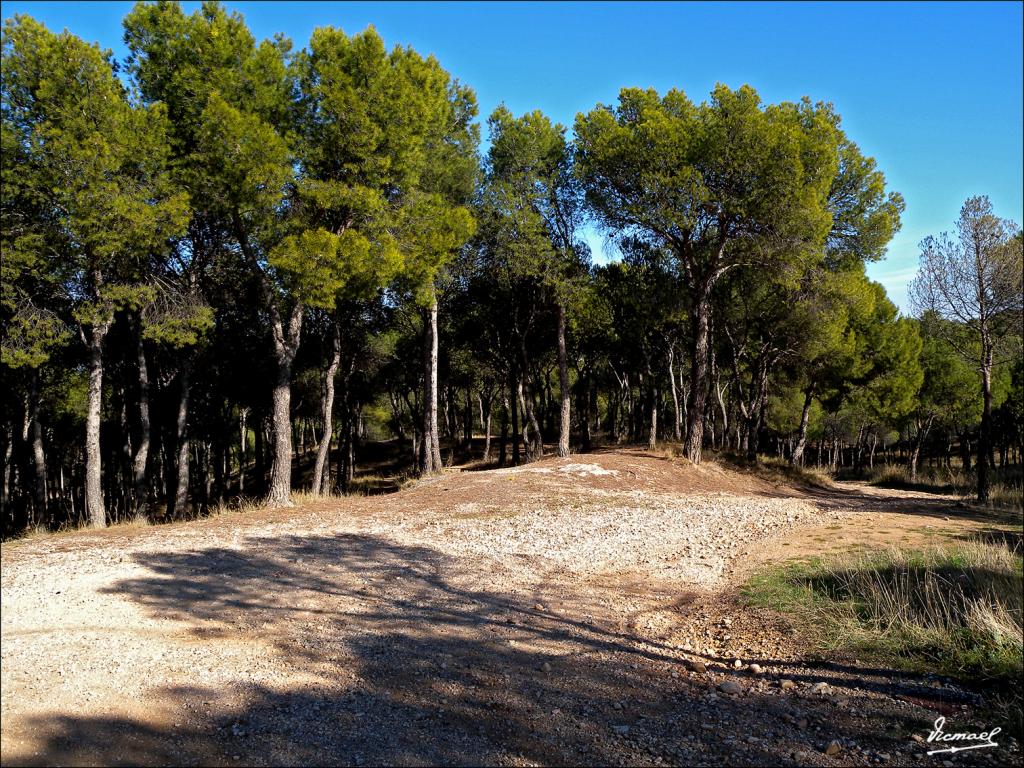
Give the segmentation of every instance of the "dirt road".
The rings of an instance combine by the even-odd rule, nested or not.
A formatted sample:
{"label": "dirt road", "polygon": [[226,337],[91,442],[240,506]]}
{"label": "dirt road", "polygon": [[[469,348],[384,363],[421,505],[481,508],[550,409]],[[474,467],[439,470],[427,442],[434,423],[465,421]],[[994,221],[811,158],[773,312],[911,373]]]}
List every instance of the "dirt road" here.
{"label": "dirt road", "polygon": [[[296,509],[232,515],[182,525],[76,533],[9,543],[2,546],[2,764],[194,764],[539,765],[543,764],[826,765],[922,764],[921,738],[939,714],[971,731],[980,696],[952,685],[849,664],[819,662],[805,655],[778,616],[739,607],[732,588],[762,562],[833,548],[978,534],[987,523],[950,515],[951,499],[850,487],[837,492],[801,493],[711,465],[698,468],[638,452],[608,452],[491,472],[454,472],[389,496],[325,500]],[[980,764],[1012,761],[1010,751],[956,756]]]}

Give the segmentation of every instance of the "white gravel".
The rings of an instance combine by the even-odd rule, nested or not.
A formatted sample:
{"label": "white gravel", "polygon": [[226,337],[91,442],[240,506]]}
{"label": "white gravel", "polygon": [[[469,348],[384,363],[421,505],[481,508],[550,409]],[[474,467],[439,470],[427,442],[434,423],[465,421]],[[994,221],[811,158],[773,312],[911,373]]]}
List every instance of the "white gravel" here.
{"label": "white gravel", "polygon": [[619,571],[644,571],[652,577],[682,581],[692,588],[713,588],[722,578],[730,559],[753,541],[763,539],[788,526],[813,524],[833,516],[801,500],[742,497],[723,494],[682,496],[671,494],[595,491],[566,504],[548,505],[512,501],[491,513],[479,505],[464,510],[464,515],[434,518],[414,531],[402,532],[402,544],[412,539],[454,556],[470,555],[491,558],[508,563],[521,562],[523,554],[578,574],[613,573]]}

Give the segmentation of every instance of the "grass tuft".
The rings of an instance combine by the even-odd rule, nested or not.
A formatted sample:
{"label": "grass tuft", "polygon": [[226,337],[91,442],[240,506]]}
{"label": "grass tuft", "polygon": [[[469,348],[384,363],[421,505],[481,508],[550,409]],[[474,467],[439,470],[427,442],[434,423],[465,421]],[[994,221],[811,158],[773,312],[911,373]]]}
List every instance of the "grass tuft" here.
{"label": "grass tuft", "polygon": [[895,550],[851,555],[779,566],[761,572],[745,585],[744,594],[749,603],[770,607],[799,618],[823,650],[855,652],[859,656],[903,670],[943,674],[973,684],[983,682],[1019,707],[1024,637],[1022,622],[1024,575],[1021,553],[995,543],[961,542],[921,551]]}
{"label": "grass tuft", "polygon": [[744,456],[733,452],[722,451],[710,454],[713,459],[733,470],[748,473],[774,485],[788,485],[807,488],[834,490],[836,486],[831,475],[826,469],[809,466],[794,466],[788,460],[779,457],[759,455],[757,462],[751,462]]}
{"label": "grass tuft", "polygon": [[[960,495],[969,504],[976,494],[976,476],[973,472],[965,473],[958,465],[930,467],[925,465],[919,469],[917,479],[912,482],[908,466],[887,464],[877,466],[866,471],[867,481],[874,486]],[[996,509],[1021,510],[1024,506],[1024,479],[1020,466],[996,468],[992,474],[988,507]]]}

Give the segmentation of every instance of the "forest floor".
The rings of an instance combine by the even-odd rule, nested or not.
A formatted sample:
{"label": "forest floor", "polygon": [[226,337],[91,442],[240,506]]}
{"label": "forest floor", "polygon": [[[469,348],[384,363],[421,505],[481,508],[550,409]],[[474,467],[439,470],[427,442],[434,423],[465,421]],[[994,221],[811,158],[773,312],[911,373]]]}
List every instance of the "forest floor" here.
{"label": "forest floor", "polygon": [[5,543],[2,547],[2,764],[62,764],[669,765],[872,765],[1013,764],[1020,760],[1020,747],[1011,737],[994,749],[929,757],[923,740],[940,714],[948,731],[986,731],[986,691],[822,654],[781,614],[744,605],[739,587],[760,566],[829,552],[1005,535],[1006,526],[945,496],[840,483],[832,489],[800,489],[708,462],[699,467],[635,449],[551,459],[515,469],[449,472],[390,495],[324,499],[291,509],[226,514],[190,523],[77,532]]}

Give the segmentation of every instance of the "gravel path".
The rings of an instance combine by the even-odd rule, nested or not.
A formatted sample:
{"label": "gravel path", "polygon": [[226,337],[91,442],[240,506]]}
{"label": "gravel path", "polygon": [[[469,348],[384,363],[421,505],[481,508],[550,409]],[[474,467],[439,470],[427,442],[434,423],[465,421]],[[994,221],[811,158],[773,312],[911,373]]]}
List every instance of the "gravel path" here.
{"label": "gravel path", "polygon": [[[969,692],[862,668],[815,663],[801,657],[775,616],[737,608],[730,592],[733,571],[786,535],[849,523],[864,510],[834,497],[826,504],[714,466],[694,468],[636,452],[610,452],[509,470],[452,473],[391,496],[322,501],[294,510],[227,515],[186,525],[61,535],[2,546],[2,763],[7,764],[427,764],[488,765],[601,764],[917,764],[915,734],[925,733],[938,705],[964,717],[979,700]],[[988,754],[969,758],[988,765]]]}

